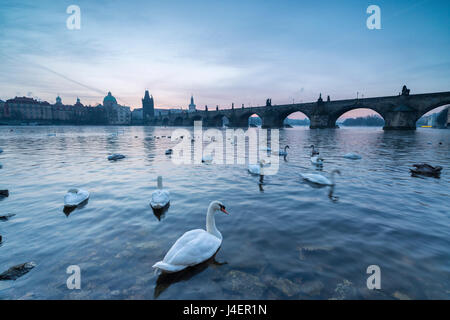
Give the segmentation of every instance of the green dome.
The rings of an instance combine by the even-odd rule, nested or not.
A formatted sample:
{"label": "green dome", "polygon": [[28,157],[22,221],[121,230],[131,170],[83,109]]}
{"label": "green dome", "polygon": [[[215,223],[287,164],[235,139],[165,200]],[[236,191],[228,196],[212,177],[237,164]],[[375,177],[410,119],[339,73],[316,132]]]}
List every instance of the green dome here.
{"label": "green dome", "polygon": [[108,95],[104,98],[103,102],[104,106],[106,102],[107,103],[117,104],[117,102],[114,96],[112,96],[111,92],[108,92]]}

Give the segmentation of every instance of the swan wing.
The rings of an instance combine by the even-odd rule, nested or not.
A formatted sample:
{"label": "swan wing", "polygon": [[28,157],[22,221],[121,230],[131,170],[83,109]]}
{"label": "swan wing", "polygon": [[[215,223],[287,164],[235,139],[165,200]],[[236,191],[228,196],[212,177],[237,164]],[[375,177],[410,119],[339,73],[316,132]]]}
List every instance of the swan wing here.
{"label": "swan wing", "polygon": [[331,185],[332,184],[330,180],[327,178],[319,174],[302,174],[303,179],[304,179],[317,184],[327,185]]}
{"label": "swan wing", "polygon": [[70,189],[64,198],[64,202],[65,206],[76,206],[80,204],[89,198],[89,192],[85,190],[81,189]]}
{"label": "swan wing", "polygon": [[157,189],[159,190],[155,190],[152,194],[151,202],[151,206],[157,208],[161,208],[165,206],[170,200],[170,193],[168,190],[164,189]]}
{"label": "swan wing", "polygon": [[179,238],[167,253],[163,260],[163,262],[173,265],[190,266],[198,264],[210,258],[219,248],[222,240],[201,229],[196,229],[185,233],[182,237]]}

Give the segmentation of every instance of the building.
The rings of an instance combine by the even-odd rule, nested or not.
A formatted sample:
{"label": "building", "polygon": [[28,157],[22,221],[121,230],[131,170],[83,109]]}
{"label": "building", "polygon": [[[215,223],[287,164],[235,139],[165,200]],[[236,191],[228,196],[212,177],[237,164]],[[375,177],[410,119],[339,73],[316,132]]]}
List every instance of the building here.
{"label": "building", "polygon": [[25,120],[32,120],[36,121],[38,120],[51,121],[53,118],[53,113],[52,106],[48,102],[44,101],[45,102],[38,101],[32,98],[24,97],[16,97],[6,101],[3,106],[3,115],[2,115],[4,119]]}
{"label": "building", "polygon": [[143,120],[146,124],[150,122],[154,119],[155,115],[154,104],[153,96],[150,96],[149,92],[147,89],[145,92],[144,98],[142,99],[143,113]]}
{"label": "building", "polygon": [[127,125],[131,124],[131,111],[130,107],[118,105],[116,98],[112,96],[111,92],[108,92],[107,96],[104,97],[103,102],[103,106],[106,110],[107,120],[108,124],[117,125]]}
{"label": "building", "polygon": [[191,94],[191,98],[189,106],[189,112],[195,112],[196,110],[196,105],[194,103],[194,99],[192,95]]}

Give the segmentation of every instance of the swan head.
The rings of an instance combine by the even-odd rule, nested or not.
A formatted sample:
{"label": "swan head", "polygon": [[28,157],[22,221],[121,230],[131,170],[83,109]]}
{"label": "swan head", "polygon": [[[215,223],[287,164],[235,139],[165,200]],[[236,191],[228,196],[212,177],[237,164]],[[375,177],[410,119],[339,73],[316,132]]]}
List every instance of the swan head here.
{"label": "swan head", "polygon": [[287,150],[285,149],[290,149],[290,148],[287,144],[284,149]]}
{"label": "swan head", "polygon": [[209,207],[213,212],[218,211],[220,211],[226,214],[230,214],[226,211],[226,209],[222,202],[215,200],[217,201],[212,201]]}

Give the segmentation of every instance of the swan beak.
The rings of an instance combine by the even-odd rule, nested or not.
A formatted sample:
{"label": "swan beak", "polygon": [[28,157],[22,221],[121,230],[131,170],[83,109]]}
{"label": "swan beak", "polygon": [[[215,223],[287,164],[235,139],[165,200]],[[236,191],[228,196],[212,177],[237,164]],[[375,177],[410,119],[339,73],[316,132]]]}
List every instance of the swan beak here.
{"label": "swan beak", "polygon": [[229,214],[225,209],[225,207],[221,207],[220,210],[221,211],[225,213],[225,214]]}

